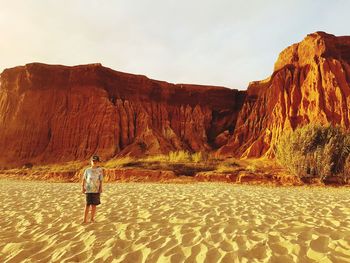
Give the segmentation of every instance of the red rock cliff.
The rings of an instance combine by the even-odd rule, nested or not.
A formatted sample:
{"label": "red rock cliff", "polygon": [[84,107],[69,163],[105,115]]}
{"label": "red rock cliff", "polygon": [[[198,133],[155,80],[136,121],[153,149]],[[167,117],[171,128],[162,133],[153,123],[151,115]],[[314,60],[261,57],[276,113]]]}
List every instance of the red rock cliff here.
{"label": "red rock cliff", "polygon": [[218,147],[225,143],[225,134],[234,130],[234,125],[244,100],[245,92],[219,87],[179,84],[177,85],[149,79],[145,76],[128,74],[115,71],[97,64],[72,67],[34,63],[6,70],[0,75],[0,165],[20,165],[27,162],[44,163],[77,160],[83,160],[95,153],[99,154],[104,158],[127,154],[138,155],[164,153],[173,150],[207,151]]}
{"label": "red rock cliff", "polygon": [[308,123],[337,124],[349,129],[350,107],[350,36],[337,37],[323,32],[317,32],[307,36],[303,41],[286,48],[280,55],[275,65],[273,75],[265,80],[251,83],[248,88],[246,100],[239,114],[234,133],[227,144],[219,149],[219,154],[246,157],[273,156],[273,146],[282,132]]}

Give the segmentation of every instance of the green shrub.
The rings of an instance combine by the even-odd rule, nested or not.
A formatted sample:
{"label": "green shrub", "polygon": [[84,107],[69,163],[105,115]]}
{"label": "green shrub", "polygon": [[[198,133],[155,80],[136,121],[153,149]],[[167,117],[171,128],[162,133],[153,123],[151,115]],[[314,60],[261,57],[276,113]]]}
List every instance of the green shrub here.
{"label": "green shrub", "polygon": [[302,178],[305,177],[317,177],[324,181],[327,177],[336,175],[346,178],[350,164],[349,165],[350,147],[350,137],[349,133],[344,132],[340,127],[324,126],[312,124],[307,125],[292,131],[287,132],[281,136],[276,146],[276,156],[280,163],[289,169],[294,174]]}
{"label": "green shrub", "polygon": [[350,154],[346,159],[345,161],[344,168],[343,172],[344,180],[346,183],[350,183]]}

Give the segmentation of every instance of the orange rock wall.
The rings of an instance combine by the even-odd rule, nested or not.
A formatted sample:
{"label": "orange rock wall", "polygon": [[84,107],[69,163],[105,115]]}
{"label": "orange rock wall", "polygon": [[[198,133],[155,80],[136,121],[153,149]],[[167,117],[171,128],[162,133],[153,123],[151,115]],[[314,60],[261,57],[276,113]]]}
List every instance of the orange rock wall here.
{"label": "orange rock wall", "polygon": [[218,87],[180,84],[176,85],[161,81],[151,80],[144,76],[117,72],[98,64],[70,67],[35,63],[6,70],[0,75],[0,165],[9,164],[19,165],[27,162],[40,163],[83,160],[96,153],[106,159],[116,156],[130,154],[136,156],[161,153],[177,150],[202,151],[218,150],[218,154],[224,156],[247,157],[274,156],[274,146],[283,132],[308,123],[334,124],[350,129],[350,36],[337,37],[323,32],[317,32],[307,36],[304,40],[285,49],[279,56],[271,76],[267,80],[251,82],[247,91],[239,91]]}
{"label": "orange rock wall", "polygon": [[272,76],[265,80],[251,83],[248,88],[245,102],[239,114],[234,133],[230,138],[228,143],[219,149],[219,154],[246,157],[274,156],[274,147],[280,135],[286,130],[293,129],[308,123],[314,123],[340,125],[349,130],[350,106],[350,37],[338,37],[322,32],[317,32],[307,36],[302,42],[290,46],[281,53],[276,63]]}
{"label": "orange rock wall", "polygon": [[0,75],[0,163],[8,165],[21,165],[29,161],[36,164],[76,160],[84,160],[96,153],[106,159],[119,155],[139,155],[163,153],[173,150],[207,151],[218,147],[216,137],[228,130],[232,133],[237,116],[245,97],[245,92],[219,87],[192,85],[178,85],[149,79],[144,76],[128,74],[115,71],[97,64],[71,67],[35,63],[6,70]]}

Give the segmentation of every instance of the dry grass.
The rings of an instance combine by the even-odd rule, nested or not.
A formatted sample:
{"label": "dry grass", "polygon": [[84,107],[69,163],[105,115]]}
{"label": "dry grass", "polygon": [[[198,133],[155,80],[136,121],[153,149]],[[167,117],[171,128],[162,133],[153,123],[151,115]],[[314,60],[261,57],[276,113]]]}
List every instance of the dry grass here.
{"label": "dry grass", "polygon": [[[121,168],[139,168],[153,170],[168,170],[173,171],[178,175],[194,176],[197,172],[209,171],[226,174],[227,173],[234,173],[240,170],[245,170],[251,172],[268,171],[277,166],[274,161],[263,159],[237,159],[233,158],[227,159],[217,159],[204,152],[191,153],[186,151],[179,151],[175,152],[170,152],[167,154],[163,154],[148,156],[141,158],[137,158],[129,156],[111,159],[101,164],[104,167],[108,169]],[[69,162],[62,164],[56,164],[40,166],[35,166],[29,169],[34,171],[47,172],[65,172],[82,170],[88,166],[88,162]],[[22,170],[23,169],[18,169],[19,174]]]}
{"label": "dry grass", "polygon": [[218,173],[234,173],[246,166],[247,161],[230,158],[225,160],[217,159],[207,153],[199,152],[191,153],[187,151],[178,151],[176,152],[170,152],[167,154],[162,154],[149,156],[142,158],[123,157],[109,160],[103,166],[110,169],[117,168],[139,168],[153,170],[167,170],[174,171],[178,175],[194,176],[197,172],[205,172],[210,171]]}
{"label": "dry grass", "polygon": [[35,166],[35,165],[29,168],[16,168],[3,170],[3,172],[8,173],[14,174],[19,173],[23,173],[23,171],[29,171],[33,173],[52,172],[71,172],[79,170],[85,167],[86,167],[86,163],[74,161],[70,162],[53,164],[51,164]]}
{"label": "dry grass", "polygon": [[191,153],[187,151],[177,151],[173,152],[173,151],[166,154],[162,154],[149,156],[141,159],[146,162],[153,162],[160,161],[158,162],[179,163],[190,163],[188,162],[197,163],[209,160],[208,159],[208,154],[207,154],[203,152],[199,152]]}
{"label": "dry grass", "polygon": [[[231,174],[237,175],[246,172],[262,175],[263,174],[278,174],[278,177],[285,177],[283,169],[273,161],[265,159],[237,159],[233,158],[225,159],[218,159],[207,153],[200,152],[196,153],[191,153],[184,151],[172,152],[168,154],[148,156],[142,158],[130,157],[130,156],[111,159],[100,165],[107,169],[138,169],[149,170],[172,171],[179,176],[187,176],[194,177],[197,173],[208,172],[221,176],[225,176]],[[29,178],[46,178],[46,176],[50,176],[54,178],[61,176],[69,177],[75,174],[80,174],[83,170],[89,166],[89,161],[83,162],[69,162],[65,163],[36,166],[29,168],[2,170],[1,174],[6,177],[22,177],[23,175]]]}
{"label": "dry grass", "polygon": [[58,164],[52,164],[41,166],[33,166],[33,170],[43,171],[47,171],[48,170],[54,172],[68,172],[75,171],[79,170],[83,168],[87,165],[86,163],[78,162],[66,162],[68,163]]}
{"label": "dry grass", "polygon": [[231,173],[237,171],[237,168],[238,170],[240,166],[237,162],[231,161],[224,161],[226,162],[221,162],[217,164],[216,169],[215,171],[219,173]]}
{"label": "dry grass", "polygon": [[180,151],[176,152],[169,152],[169,154],[157,155],[149,156],[142,158],[133,158],[129,157],[125,158],[118,158],[107,162],[108,166],[103,167],[110,168],[139,168],[153,170],[167,170],[174,171],[178,175],[194,176],[196,173],[204,171],[211,171],[215,170],[216,166],[211,162],[205,160],[207,155],[202,153],[190,153],[186,151]]}
{"label": "dry grass", "polygon": [[123,157],[121,158],[111,159],[104,163],[103,162],[103,167],[104,167],[108,169],[113,168],[121,168],[126,166],[126,165],[135,161],[135,159],[131,157]]}

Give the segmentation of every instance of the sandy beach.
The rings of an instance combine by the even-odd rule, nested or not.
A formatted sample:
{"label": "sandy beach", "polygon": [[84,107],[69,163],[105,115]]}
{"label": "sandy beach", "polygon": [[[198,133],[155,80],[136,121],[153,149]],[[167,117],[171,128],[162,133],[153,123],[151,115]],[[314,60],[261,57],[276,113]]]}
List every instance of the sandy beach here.
{"label": "sandy beach", "polygon": [[111,183],[106,185],[101,198],[102,204],[98,209],[95,223],[81,224],[84,204],[84,195],[80,193],[80,184],[13,181],[0,180],[0,196],[2,203],[0,222],[0,262],[177,262],[350,262],[350,201],[349,188],[294,187],[276,187],[207,183],[181,184]]}

